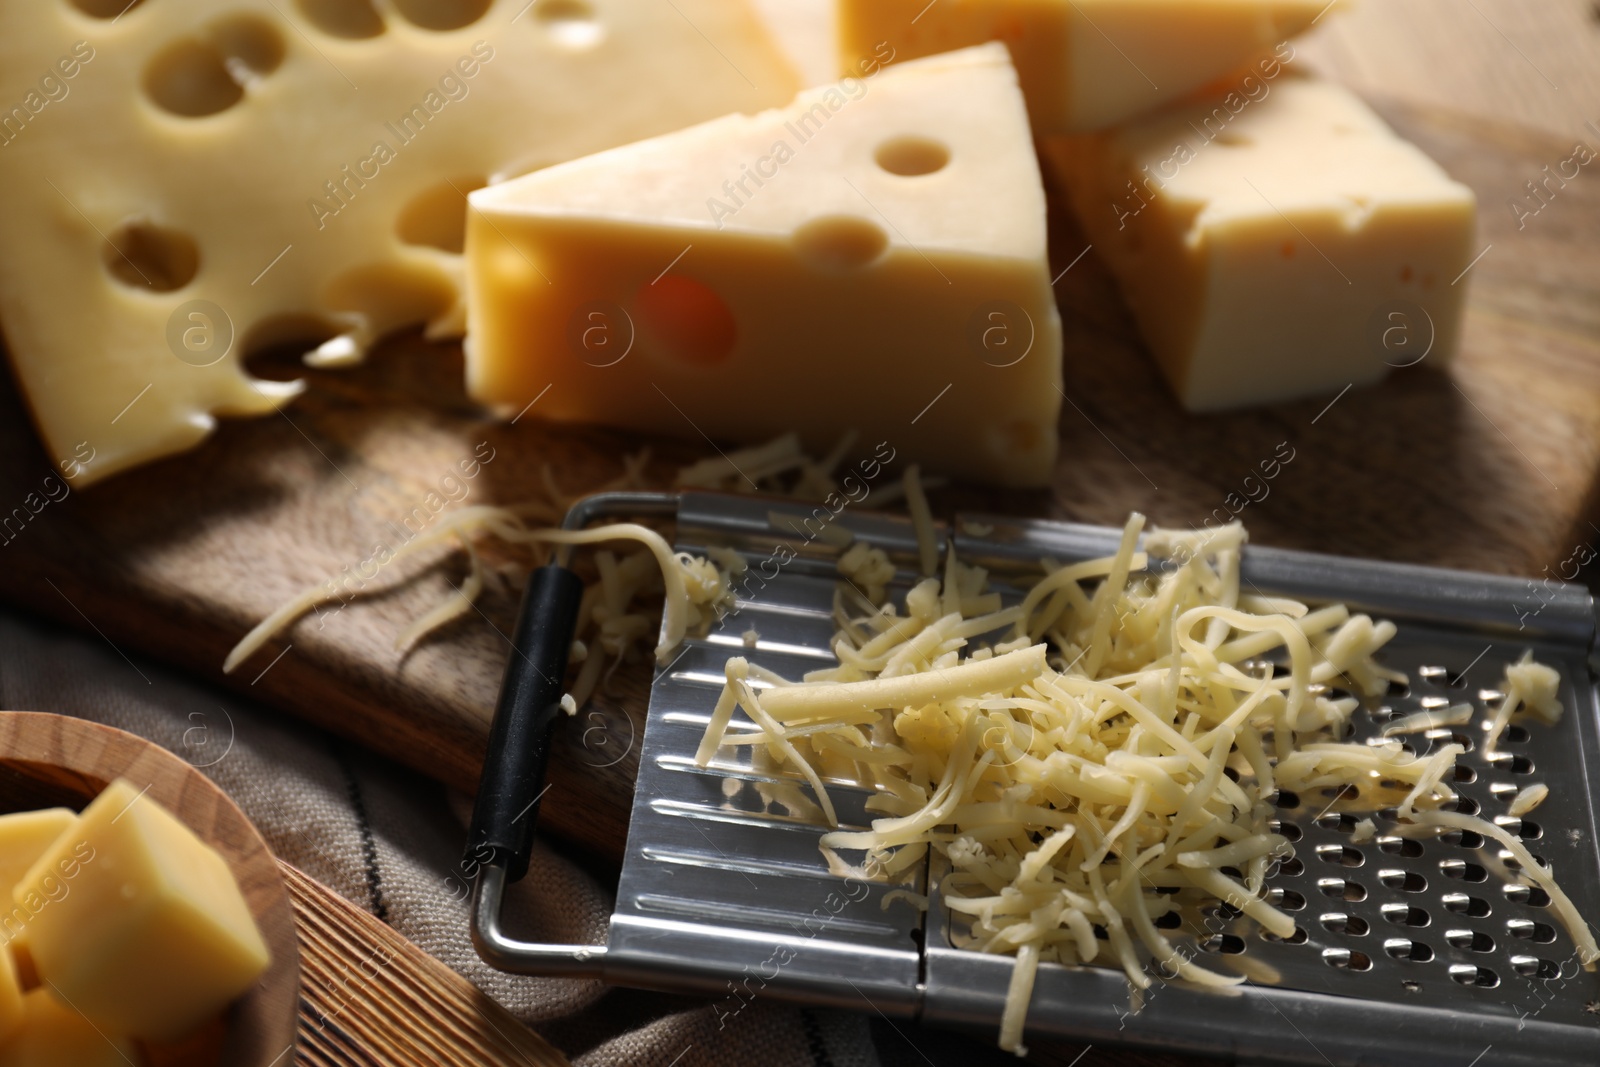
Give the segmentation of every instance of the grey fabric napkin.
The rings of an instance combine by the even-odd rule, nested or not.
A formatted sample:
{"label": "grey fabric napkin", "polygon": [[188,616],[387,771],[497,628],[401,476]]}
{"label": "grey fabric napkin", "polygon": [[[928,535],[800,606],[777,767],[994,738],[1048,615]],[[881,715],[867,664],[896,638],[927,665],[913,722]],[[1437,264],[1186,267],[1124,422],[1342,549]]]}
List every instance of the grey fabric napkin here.
{"label": "grey fabric napkin", "polygon": [[[731,1018],[698,999],[610,988],[594,982],[508,976],[483,964],[469,941],[466,893],[452,876],[460,857],[469,802],[434,783],[285,715],[179,676],[96,637],[0,611],[0,709],[42,711],[76,716],[136,733],[169,749],[209,776],[239,804],[278,855],[385,922],[474,983],[566,1053],[577,1067],[719,1067],[757,1063],[764,1067],[884,1067],[1015,1062],[979,1042],[878,1019],[864,1003],[860,1014],[754,1002]],[[601,943],[611,908],[612,894],[600,879],[550,845],[540,845],[526,879],[513,888],[506,920],[513,933],[533,939]]]}

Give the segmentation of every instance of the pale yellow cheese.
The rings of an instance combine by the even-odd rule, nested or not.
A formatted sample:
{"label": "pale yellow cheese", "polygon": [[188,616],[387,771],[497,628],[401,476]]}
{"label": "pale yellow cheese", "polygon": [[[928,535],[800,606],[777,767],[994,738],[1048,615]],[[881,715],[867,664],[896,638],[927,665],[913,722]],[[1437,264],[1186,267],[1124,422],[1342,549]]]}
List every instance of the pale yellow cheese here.
{"label": "pale yellow cheese", "polygon": [[[77,820],[77,815],[68,808],[55,808],[13,813],[0,816],[0,891],[6,892],[6,900],[10,903],[9,890],[20,882],[44,852],[54,844]],[[13,903],[0,918],[0,941],[9,942],[24,936],[34,911],[20,904]],[[55,873],[58,881],[65,872],[58,869]]]}
{"label": "pale yellow cheese", "polygon": [[84,810],[76,827],[44,854],[14,892],[17,901],[48,894],[47,884],[81,841],[91,848],[68,883],[69,892],[53,898],[33,917],[27,944],[41,980],[103,1030],[155,1041],[180,1039],[252,986],[269,962],[269,954],[226,860],[162,807],[126,780],[117,780]]}
{"label": "pale yellow cheese", "polygon": [[354,359],[383,332],[420,323],[434,337],[459,335],[462,325],[460,244],[466,192],[484,183],[742,109],[753,110],[790,99],[798,80],[744,0],[234,0],[62,0],[0,5],[0,318],[13,362],[52,456],[81,484],[196,444],[212,430],[215,416],[271,412],[298,386],[254,380],[241,366],[241,354],[289,335],[334,337],[318,351],[324,363]]}
{"label": "pale yellow cheese", "polygon": [[537,400],[530,417],[597,422],[700,440],[763,441],[792,428],[813,451],[828,451],[846,432],[944,472],[1011,485],[1044,485],[1054,465],[1060,392],[1060,330],[1046,257],[1043,191],[1016,76],[1003,47],[996,44],[883,69],[870,65],[838,86],[805,92],[787,109],[724,119],[557,167],[475,193],[468,231],[469,291],[468,387],[474,397],[515,415]]}
{"label": "pale yellow cheese", "polygon": [[[22,1023],[25,1013],[23,988],[18,959],[6,948],[0,946],[0,1045],[12,1038]],[[0,1064],[7,1062],[0,1058]]]}
{"label": "pale yellow cheese", "polygon": [[1339,0],[935,0],[839,0],[840,53],[846,68],[888,45],[898,59],[909,59],[993,40],[1003,40],[1012,50],[1035,127],[1041,134],[1086,131],[1105,127],[1178,99],[1251,62],[1276,51],[1284,55],[1286,39],[1307,29]]}
{"label": "pale yellow cheese", "polygon": [[768,27],[778,45],[800,76],[803,84],[808,87],[826,84],[835,80],[838,74],[837,34],[836,29],[837,18],[834,0],[754,0],[756,9]]}
{"label": "pale yellow cheese", "polygon": [[1115,274],[1145,338],[1182,403],[1192,411],[1210,411],[1324,393],[1377,381],[1394,367],[1447,361],[1457,346],[1469,266],[1474,256],[1475,197],[1414,146],[1400,139],[1365,104],[1339,85],[1282,72],[1252,97],[1237,91],[1171,109],[1117,130],[1052,142],[1045,152],[1052,172],[1064,182],[1091,243]]}
{"label": "pale yellow cheese", "polygon": [[18,1004],[19,1025],[13,1035],[0,1046],[0,1067],[137,1067],[143,1060],[133,1043],[120,1035],[103,1031],[79,1013],[60,1001],[47,987],[30,991]]}

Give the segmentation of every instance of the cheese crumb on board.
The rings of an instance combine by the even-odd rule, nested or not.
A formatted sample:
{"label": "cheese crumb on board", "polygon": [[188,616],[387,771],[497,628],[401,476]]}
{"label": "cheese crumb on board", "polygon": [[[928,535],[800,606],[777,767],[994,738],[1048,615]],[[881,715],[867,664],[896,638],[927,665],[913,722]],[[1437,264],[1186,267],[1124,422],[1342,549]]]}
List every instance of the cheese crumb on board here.
{"label": "cheese crumb on board", "polygon": [[[707,766],[722,745],[756,746],[763,770],[794,772],[811,785],[825,818],[833,820],[826,778],[872,787],[870,830],[827,832],[821,846],[845,870],[912,871],[932,850],[948,869],[937,888],[956,921],[958,945],[1017,957],[1001,1027],[1001,1046],[1019,1052],[1028,999],[1039,963],[1096,964],[1120,968],[1136,990],[1150,986],[1153,971],[1201,986],[1226,987],[1244,980],[1199,965],[1164,933],[1163,916],[1198,934],[1200,909],[1222,900],[1273,937],[1293,936],[1296,921],[1265,897],[1270,872],[1295,849],[1274,827],[1276,794],[1340,795],[1344,810],[1370,812],[1356,823],[1357,839],[1375,837],[1383,809],[1395,808],[1395,833],[1422,835],[1469,828],[1504,844],[1551,898],[1586,967],[1600,957],[1599,945],[1551,876],[1500,826],[1443,809],[1460,746],[1451,744],[1418,758],[1396,740],[1341,742],[1360,700],[1329,691],[1337,683],[1373,698],[1404,677],[1374,660],[1397,628],[1336,604],[1316,608],[1281,598],[1241,597],[1238,560],[1246,537],[1240,524],[1200,532],[1151,531],[1139,549],[1144,518],[1133,515],[1114,556],[1053,568],[1013,607],[975,597],[987,579],[947,555],[944,579],[925,578],[905,595],[904,610],[841,617],[834,645],[840,664],[757,692],[748,682],[756,668],[736,658],[695,758]],[[837,853],[864,854],[858,867]]]}
{"label": "cheese crumb on board", "polygon": [[[11,357],[52,457],[87,482],[194,445],[211,433],[216,416],[270,412],[297,391],[295,385],[253,379],[240,357],[258,345],[312,333],[334,339],[318,351],[322,362],[349,362],[384,332],[419,323],[434,337],[460,336],[464,321],[461,250],[466,194],[486,183],[724,114],[786,102],[799,82],[745,0],[608,0],[591,4],[489,0],[472,3],[420,3],[164,0],[137,4],[11,3],[0,6],[0,100],[23,102],[0,115],[0,313]],[[48,101],[35,84],[41,70],[61,72]],[[94,457],[81,472],[66,465],[82,442]]]}
{"label": "cheese crumb on board", "polygon": [[1462,276],[1474,256],[1475,196],[1414,146],[1400,139],[1367,105],[1341,86],[1279,70],[1256,80],[1253,93],[1235,90],[1180,105],[1104,133],[1052,140],[1044,149],[1050,172],[1062,183],[1091,242],[1117,279],[1147,344],[1184,408],[1201,413],[1294,399],[1380,381],[1393,367],[1448,361],[1457,347],[1468,280]]}
{"label": "cheese crumb on board", "polygon": [[739,114],[544,170],[472,194],[467,240],[469,295],[468,393],[483,403],[514,414],[542,395],[531,416],[562,422],[593,422],[688,438],[751,442],[769,438],[777,402],[807,448],[822,451],[851,431],[946,473],[1012,486],[1043,486],[1055,466],[1062,335],[1046,255],[1045,200],[1024,105],[1005,48],[995,44],[888,67],[870,65],[835,85],[802,93],[789,107],[753,115]]}
{"label": "cheese crumb on board", "polygon": [[1262,56],[1319,20],[1334,4],[1328,0],[947,0],[933,5],[924,0],[842,0],[839,6],[841,56],[846,70],[888,41],[898,59],[909,59],[994,40],[1004,41],[1014,57],[1036,130],[1041,134],[1089,131],[1112,125],[1182,97]]}

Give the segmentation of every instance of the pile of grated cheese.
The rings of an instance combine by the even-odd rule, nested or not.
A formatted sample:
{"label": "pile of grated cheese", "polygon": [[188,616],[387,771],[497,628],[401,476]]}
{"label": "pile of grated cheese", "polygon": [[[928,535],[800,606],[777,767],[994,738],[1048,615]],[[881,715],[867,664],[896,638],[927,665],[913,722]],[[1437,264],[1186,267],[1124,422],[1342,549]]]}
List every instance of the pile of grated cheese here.
{"label": "pile of grated cheese", "polygon": [[[1137,990],[1151,985],[1150,969],[1203,986],[1229,986],[1245,980],[1200,966],[1162,931],[1169,912],[1194,931],[1199,908],[1224,901],[1277,938],[1295,934],[1295,920],[1264,899],[1267,875],[1293,848],[1273,827],[1276,792],[1341,792],[1344,811],[1396,809],[1399,834],[1428,835],[1469,828],[1501,843],[1548,894],[1588,967],[1600,950],[1570,901],[1519,841],[1492,823],[1443,809],[1460,745],[1415,758],[1394,735],[1375,745],[1340,741],[1359,701],[1333,687],[1373,697],[1403,677],[1373,660],[1396,628],[1338,605],[1319,607],[1241,592],[1238,564],[1247,535],[1240,524],[1197,532],[1152,531],[1138,546],[1145,519],[1134,514],[1113,557],[1048,568],[1020,604],[1004,608],[983,572],[946,555],[941,578],[927,577],[906,594],[903,612],[881,601],[887,561],[881,551],[858,544],[843,555],[834,649],[840,664],[792,683],[734,657],[696,759],[704,767],[722,746],[754,746],[768,765],[785,765],[809,782],[825,819],[838,826],[826,778],[873,787],[871,829],[826,833],[822,849],[864,852],[860,869],[911,872],[932,849],[949,867],[938,887],[946,906],[969,922],[968,948],[1017,957],[1001,1027],[1001,1047],[1023,1054],[1022,1029],[1038,965],[1044,961],[1117,966]],[[1502,724],[1520,704],[1552,717],[1550,670],[1524,661],[1497,716]],[[919,520],[924,573],[936,566],[931,526]],[[1396,723],[1402,733],[1430,723]],[[738,708],[751,720],[734,728]]]}

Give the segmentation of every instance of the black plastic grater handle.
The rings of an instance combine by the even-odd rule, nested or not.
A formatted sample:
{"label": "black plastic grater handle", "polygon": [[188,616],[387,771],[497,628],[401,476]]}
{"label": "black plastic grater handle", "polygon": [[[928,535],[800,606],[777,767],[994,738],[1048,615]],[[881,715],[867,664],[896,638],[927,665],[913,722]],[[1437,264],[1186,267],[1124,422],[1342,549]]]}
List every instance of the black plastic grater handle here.
{"label": "black plastic grater handle", "polygon": [[496,709],[475,803],[464,868],[472,876],[485,864],[503,865],[512,881],[520,880],[527,872],[540,800],[543,794],[553,729],[560,714],[565,674],[583,592],[583,582],[569,569],[553,563],[530,573]]}

